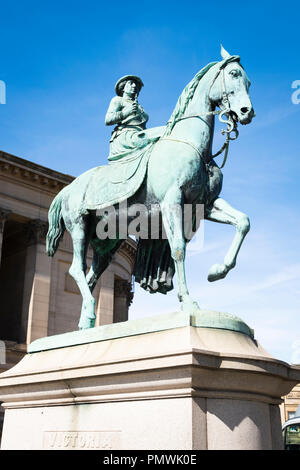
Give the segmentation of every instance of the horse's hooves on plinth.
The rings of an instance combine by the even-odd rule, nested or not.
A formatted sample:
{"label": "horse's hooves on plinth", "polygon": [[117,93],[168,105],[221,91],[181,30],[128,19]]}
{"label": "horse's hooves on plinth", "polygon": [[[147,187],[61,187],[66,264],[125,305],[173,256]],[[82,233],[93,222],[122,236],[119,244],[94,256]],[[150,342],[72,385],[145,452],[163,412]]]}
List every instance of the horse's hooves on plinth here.
{"label": "horse's hooves on plinth", "polygon": [[192,315],[196,314],[200,312],[200,308],[197,302],[193,301],[189,302],[182,302],[181,306],[181,310],[185,313]]}
{"label": "horse's hooves on plinth", "polygon": [[95,326],[95,319],[85,319],[84,321],[80,321],[79,326],[78,324],[78,329],[80,330],[92,328]]}

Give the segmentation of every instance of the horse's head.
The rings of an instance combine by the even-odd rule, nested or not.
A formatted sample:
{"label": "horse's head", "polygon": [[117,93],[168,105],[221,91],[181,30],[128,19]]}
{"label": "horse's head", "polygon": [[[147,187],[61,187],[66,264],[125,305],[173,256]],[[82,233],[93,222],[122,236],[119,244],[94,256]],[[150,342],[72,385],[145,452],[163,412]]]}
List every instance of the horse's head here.
{"label": "horse's head", "polygon": [[223,60],[218,65],[219,69],[210,90],[209,97],[213,104],[219,107],[223,110],[228,110],[228,112],[234,120],[238,121],[242,124],[246,124],[250,123],[255,114],[249,95],[250,82],[243,68],[239,62],[239,56],[231,56],[222,46],[221,53]]}

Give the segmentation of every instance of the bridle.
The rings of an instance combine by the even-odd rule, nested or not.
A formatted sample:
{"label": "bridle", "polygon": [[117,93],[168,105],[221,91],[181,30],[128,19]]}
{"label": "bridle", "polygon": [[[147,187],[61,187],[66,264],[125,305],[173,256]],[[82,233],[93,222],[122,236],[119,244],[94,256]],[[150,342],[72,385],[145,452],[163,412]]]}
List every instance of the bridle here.
{"label": "bridle", "polygon": [[[227,125],[227,129],[222,129],[221,134],[226,136],[225,142],[221,148],[216,154],[212,155],[213,159],[224,152],[224,156],[222,164],[220,168],[224,167],[226,163],[228,155],[230,141],[238,139],[239,133],[237,126],[238,122],[233,116],[231,112],[230,102],[228,96],[226,88],[225,77],[225,65],[218,72],[211,86],[211,88],[216,79],[219,74],[221,74],[222,92],[222,103],[225,107],[225,109],[219,110],[218,115],[219,121]],[[222,117],[227,114],[227,121]],[[236,135],[231,136],[232,131]]]}
{"label": "bridle", "polygon": [[[229,58],[223,61],[216,74],[211,84],[208,94],[210,94],[211,89],[219,75],[221,74],[222,93],[222,104],[224,108],[217,111],[211,111],[206,113],[186,116],[181,117],[175,120],[174,125],[179,121],[192,118],[200,118],[209,126],[208,122],[203,118],[210,115],[218,116],[219,121],[227,125],[227,129],[222,129],[221,134],[226,136],[225,142],[219,151],[210,157],[213,159],[225,152],[222,164],[220,168],[224,167],[227,160],[230,141],[238,139],[239,133],[237,126],[238,122],[234,117],[231,112],[230,102],[226,88],[225,75],[225,68],[228,63],[236,61],[240,59],[239,56],[230,56]],[[161,140],[171,140],[187,144],[193,147],[202,158],[201,154],[195,146],[189,142],[169,137],[162,137]],[[226,114],[227,116],[227,120],[223,119]],[[236,135],[231,136],[232,131]]]}

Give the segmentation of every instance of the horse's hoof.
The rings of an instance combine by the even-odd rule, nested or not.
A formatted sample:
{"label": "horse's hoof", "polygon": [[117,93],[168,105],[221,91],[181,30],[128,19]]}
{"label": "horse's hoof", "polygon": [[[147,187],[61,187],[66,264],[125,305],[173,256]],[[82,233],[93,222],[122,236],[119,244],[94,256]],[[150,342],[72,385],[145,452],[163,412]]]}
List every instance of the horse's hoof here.
{"label": "horse's hoof", "polygon": [[223,264],[214,264],[210,269],[207,278],[209,282],[211,282],[222,279],[223,277],[224,279],[228,272],[228,271],[227,267]]}
{"label": "horse's hoof", "polygon": [[87,329],[92,328],[95,326],[95,319],[90,318],[86,318],[82,320],[80,320],[78,327],[79,330]]}
{"label": "horse's hoof", "polygon": [[200,310],[200,308],[197,302],[190,300],[188,301],[183,301],[181,304],[181,310],[185,313],[190,314],[188,315],[193,315],[197,314]]}

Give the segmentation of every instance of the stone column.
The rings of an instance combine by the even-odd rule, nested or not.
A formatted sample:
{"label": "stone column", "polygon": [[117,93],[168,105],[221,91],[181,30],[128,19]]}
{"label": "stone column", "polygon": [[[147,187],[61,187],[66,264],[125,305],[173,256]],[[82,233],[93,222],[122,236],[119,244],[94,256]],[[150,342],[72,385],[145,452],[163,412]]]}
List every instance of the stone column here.
{"label": "stone column", "polygon": [[45,239],[48,227],[48,223],[40,220],[32,220],[26,225],[25,232],[26,240],[28,244],[27,248],[25,266],[25,275],[23,297],[22,320],[22,336],[27,344],[38,338],[47,336],[48,330],[48,322],[50,295],[51,265],[51,258],[48,257],[45,250]]}
{"label": "stone column", "polygon": [[2,247],[3,239],[4,226],[7,219],[11,211],[7,209],[0,208],[0,266],[1,264]]}
{"label": "stone column", "polygon": [[128,319],[128,309],[131,303],[133,298],[132,287],[130,282],[124,279],[115,279],[114,286],[114,301],[113,322],[115,323],[129,320]]}
{"label": "stone column", "polygon": [[100,291],[99,295],[96,316],[96,326],[113,323],[114,307],[114,272],[108,268],[101,276],[100,281]]}

